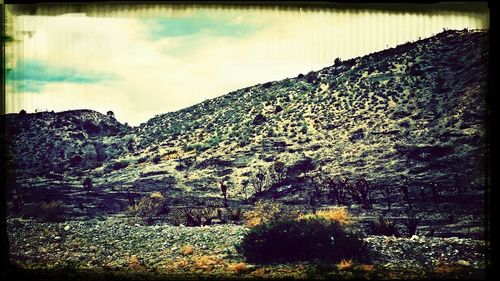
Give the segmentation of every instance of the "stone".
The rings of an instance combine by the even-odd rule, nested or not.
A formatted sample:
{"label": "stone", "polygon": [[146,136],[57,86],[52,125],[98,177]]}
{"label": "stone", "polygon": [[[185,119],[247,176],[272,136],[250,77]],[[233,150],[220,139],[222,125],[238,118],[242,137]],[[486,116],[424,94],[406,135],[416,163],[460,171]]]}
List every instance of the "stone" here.
{"label": "stone", "polygon": [[65,231],[68,231],[70,228],[69,224],[68,226],[67,224],[64,228]]}
{"label": "stone", "polygon": [[458,260],[456,263],[457,265],[466,266],[466,267],[470,266],[470,262],[465,260]]}

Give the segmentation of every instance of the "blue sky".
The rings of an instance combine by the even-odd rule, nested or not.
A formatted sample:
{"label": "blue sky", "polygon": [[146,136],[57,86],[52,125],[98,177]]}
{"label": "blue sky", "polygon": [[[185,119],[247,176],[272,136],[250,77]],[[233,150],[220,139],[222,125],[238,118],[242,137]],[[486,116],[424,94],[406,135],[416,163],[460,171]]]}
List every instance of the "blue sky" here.
{"label": "blue sky", "polygon": [[136,11],[130,10],[108,16],[104,13],[94,14],[69,14],[58,16],[11,16],[7,5],[8,31],[16,40],[6,45],[8,75],[6,86],[6,112],[18,112],[22,109],[32,112],[39,108],[58,111],[87,108],[104,113],[111,109],[119,120],[136,126],[157,114],[178,110],[237,89],[265,82],[292,77],[331,65],[335,58],[349,59],[438,33],[444,28],[455,29],[488,27],[488,13],[442,14],[399,14],[383,12],[351,12],[331,10],[306,11],[299,8],[286,10],[245,8],[241,7],[218,9],[200,6],[187,6],[179,10],[166,5],[159,8]]}
{"label": "blue sky", "polygon": [[63,67],[35,60],[18,60],[15,68],[14,68],[6,73],[6,79],[11,82],[17,92],[35,93],[40,92],[43,86],[50,83],[64,83],[87,84],[100,83],[104,81],[109,81],[114,79],[113,74],[96,73],[82,72],[75,68]]}

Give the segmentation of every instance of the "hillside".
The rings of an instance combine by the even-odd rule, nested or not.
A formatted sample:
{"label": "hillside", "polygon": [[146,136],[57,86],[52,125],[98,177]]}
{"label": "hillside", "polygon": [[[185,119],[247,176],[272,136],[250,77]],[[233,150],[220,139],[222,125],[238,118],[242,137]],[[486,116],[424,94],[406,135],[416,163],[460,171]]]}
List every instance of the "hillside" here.
{"label": "hillside", "polygon": [[[222,180],[229,185],[229,198],[242,199],[252,196],[252,185],[259,170],[265,171],[265,186],[287,202],[308,203],[305,194],[313,184],[305,174],[355,179],[364,178],[380,187],[408,185],[415,191],[436,184],[442,189],[459,184],[471,189],[484,190],[486,179],[484,161],[487,153],[486,132],[486,99],[488,68],[488,31],[444,31],[433,37],[346,61],[338,61],[330,67],[289,78],[241,89],[181,110],[157,116],[136,128],[128,128],[110,117],[91,111],[77,111],[6,116],[7,149],[11,157],[11,185],[53,187],[55,178],[58,185],[80,190],[84,177],[91,177],[96,187],[103,189],[133,187],[140,191],[162,190],[169,198],[220,197],[219,185]],[[284,179],[277,184],[274,180],[273,166],[278,161],[284,163]],[[271,196],[265,192],[258,196]]]}

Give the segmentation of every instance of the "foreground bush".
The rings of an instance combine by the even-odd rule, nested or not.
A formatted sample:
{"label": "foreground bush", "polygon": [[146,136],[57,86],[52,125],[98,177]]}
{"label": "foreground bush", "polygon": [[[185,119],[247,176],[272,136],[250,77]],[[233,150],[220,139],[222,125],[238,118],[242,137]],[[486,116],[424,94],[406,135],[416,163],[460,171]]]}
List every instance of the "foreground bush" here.
{"label": "foreground bush", "polygon": [[240,252],[244,255],[249,262],[259,263],[282,262],[309,261],[317,259],[332,262],[339,262],[344,259],[366,260],[366,250],[362,240],[356,234],[346,232],[339,223],[326,220],[322,218],[310,218],[295,220],[289,219],[273,221],[255,226],[244,238],[239,248]]}

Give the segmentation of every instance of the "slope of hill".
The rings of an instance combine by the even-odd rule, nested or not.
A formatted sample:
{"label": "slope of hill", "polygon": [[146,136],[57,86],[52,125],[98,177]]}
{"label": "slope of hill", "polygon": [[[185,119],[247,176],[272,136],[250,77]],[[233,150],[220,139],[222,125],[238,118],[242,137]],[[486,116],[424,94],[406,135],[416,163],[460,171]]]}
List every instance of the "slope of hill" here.
{"label": "slope of hill", "polygon": [[[9,137],[8,148],[15,164],[16,180],[21,185],[31,181],[39,181],[51,173],[60,174],[60,180],[72,186],[81,186],[84,177],[90,176],[98,187],[120,187],[133,186],[142,191],[161,190],[171,197],[195,197],[220,196],[219,183],[224,180],[229,186],[230,198],[244,198],[251,195],[252,183],[259,170],[265,171],[264,182],[282,197],[295,202],[303,202],[311,183],[304,175],[308,173],[355,179],[364,178],[380,186],[410,185],[414,189],[436,184],[443,189],[458,184],[481,190],[485,185],[485,160],[487,149],[485,124],[488,65],[488,31],[444,31],[433,37],[342,62],[338,61],[332,66],[295,77],[241,89],[181,110],[157,116],[138,127],[130,129],[105,116],[89,111],[39,115],[6,116]],[[284,179],[276,184],[273,164],[284,162]],[[82,124],[89,121],[102,129],[94,133]],[[70,161],[81,156],[81,161]]]}

